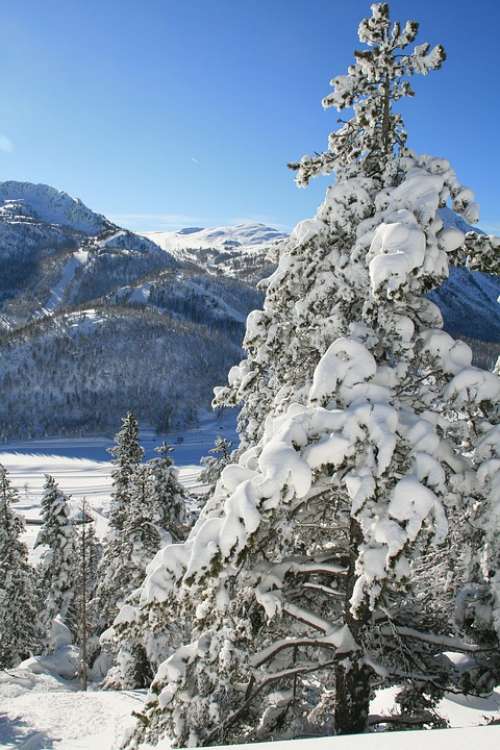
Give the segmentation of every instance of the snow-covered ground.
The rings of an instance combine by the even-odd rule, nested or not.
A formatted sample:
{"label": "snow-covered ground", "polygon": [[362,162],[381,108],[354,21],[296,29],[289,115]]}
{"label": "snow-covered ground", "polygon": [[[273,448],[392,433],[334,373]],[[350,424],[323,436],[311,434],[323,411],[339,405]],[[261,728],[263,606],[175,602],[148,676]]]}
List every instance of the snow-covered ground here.
{"label": "snow-covered ground", "polygon": [[[139,710],[145,697],[145,691],[106,691],[92,690],[81,692],[76,684],[45,675],[34,675],[27,671],[13,670],[0,673],[0,748],[11,750],[18,748],[25,750],[116,750],[135,721],[130,712]],[[367,735],[343,737],[311,739],[272,743],[268,742],[255,745],[256,750],[329,750],[399,750],[403,743],[407,750],[440,750],[444,747],[452,747],[456,750],[469,750],[473,745],[480,750],[496,750],[500,745],[500,726],[477,726],[500,717],[500,691],[488,699],[465,700],[458,697],[443,700],[440,706],[440,713],[448,718],[453,729],[428,732],[378,732]],[[372,706],[374,712],[387,714],[391,708],[395,690],[380,691]],[[167,741],[159,742],[158,750],[168,750],[170,746]],[[244,750],[248,745],[232,746],[233,750]]]}
{"label": "snow-covered ground", "polygon": [[79,691],[77,684],[46,675],[34,675],[28,671],[17,670],[8,672],[0,672],[0,749],[42,750],[53,748],[60,750],[111,750],[134,722],[131,712],[140,708],[144,698],[144,691],[126,691],[120,692],[91,690],[87,692]]}

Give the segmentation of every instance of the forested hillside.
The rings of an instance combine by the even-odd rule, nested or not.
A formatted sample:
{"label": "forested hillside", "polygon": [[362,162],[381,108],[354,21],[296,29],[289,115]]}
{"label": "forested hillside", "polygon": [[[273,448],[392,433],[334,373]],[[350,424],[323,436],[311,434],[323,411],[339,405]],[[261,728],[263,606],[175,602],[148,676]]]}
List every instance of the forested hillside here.
{"label": "forested hillside", "polygon": [[3,396],[0,402],[0,438],[5,439],[21,435],[70,434],[112,431],[119,415],[131,408],[145,422],[163,431],[195,420],[198,409],[210,403],[214,384],[223,380],[227,370],[239,356],[238,335],[231,334],[217,326],[209,326],[150,310],[100,306],[35,322],[20,330],[3,336],[0,340],[2,363],[0,371],[0,386]]}
{"label": "forested hillside", "polygon": [[77,200],[48,186],[8,182],[0,184],[0,386],[3,392],[0,407],[0,438],[113,431],[126,411],[132,407],[140,419],[161,430],[194,421],[200,409],[209,407],[213,387],[223,380],[226,370],[239,359],[245,319],[251,309],[261,306],[262,294],[243,280],[211,274],[195,264],[175,258],[151,240],[118,227]]}

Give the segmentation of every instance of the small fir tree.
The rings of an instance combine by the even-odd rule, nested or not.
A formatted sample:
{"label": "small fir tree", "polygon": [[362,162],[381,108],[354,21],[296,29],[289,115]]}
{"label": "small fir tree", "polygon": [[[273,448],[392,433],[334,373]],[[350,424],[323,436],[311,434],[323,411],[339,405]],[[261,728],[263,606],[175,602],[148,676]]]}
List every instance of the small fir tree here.
{"label": "small fir tree", "polygon": [[215,442],[214,447],[209,450],[210,456],[202,458],[201,463],[203,467],[200,477],[201,482],[209,486],[209,492],[213,491],[223,469],[231,462],[232,442],[218,434]]}
{"label": "small fir tree", "polygon": [[113,483],[112,504],[110,518],[110,527],[119,531],[123,524],[127,504],[130,498],[129,489],[130,478],[143,458],[144,452],[139,442],[139,427],[136,417],[129,411],[122,421],[122,427],[115,437],[115,446],[110,449],[115,467],[112,473]]}
{"label": "small fir tree", "polygon": [[37,626],[38,618],[38,605],[34,571],[28,561],[28,550],[20,538],[24,530],[24,524],[20,516],[13,511],[11,505],[18,501],[18,493],[11,485],[5,468],[0,464],[0,668],[15,667],[33,651],[38,644],[41,635]]}
{"label": "small fir tree", "polygon": [[186,528],[190,521],[188,507],[190,503],[189,497],[179,480],[178,471],[174,463],[172,455],[174,448],[165,442],[155,449],[157,457],[150,460],[147,465],[150,479],[150,485],[148,501],[151,507],[150,515],[158,530],[163,544],[185,538]]}
{"label": "small fir tree", "polygon": [[110,627],[118,611],[118,603],[124,601],[130,591],[130,579],[124,580],[121,567],[126,564],[129,569],[130,546],[127,535],[122,532],[130,517],[131,489],[131,480],[141,463],[144,453],[139,443],[139,425],[133,414],[129,412],[123,420],[121,429],[115,437],[115,445],[111,450],[115,467],[112,473],[113,486],[109,524],[109,532],[104,544],[102,557],[98,569],[98,581],[94,605],[98,620],[97,625],[98,635]]}
{"label": "small fir tree", "polygon": [[75,562],[76,553],[74,529],[71,521],[67,497],[63,494],[52,476],[46,475],[41,507],[42,526],[34,546],[45,545],[47,548],[41,558],[39,569],[40,588],[42,597],[41,619],[46,631],[46,641],[49,642],[52,623],[57,614],[69,627],[74,625],[74,610],[76,579]]}

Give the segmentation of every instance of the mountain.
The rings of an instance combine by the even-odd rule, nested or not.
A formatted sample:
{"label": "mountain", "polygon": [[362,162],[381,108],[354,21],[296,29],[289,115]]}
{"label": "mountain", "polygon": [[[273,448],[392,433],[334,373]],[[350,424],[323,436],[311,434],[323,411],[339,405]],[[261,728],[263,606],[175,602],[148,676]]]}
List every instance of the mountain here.
{"label": "mountain", "polygon": [[10,329],[25,324],[35,317],[42,317],[66,305],[76,305],[102,296],[120,284],[127,284],[151,272],[176,265],[175,259],[152,242],[127,230],[121,229],[101,215],[90,210],[80,201],[47,185],[32,185],[28,183],[8,181],[0,184],[0,311],[1,325]]}
{"label": "mountain", "polygon": [[25,219],[50,224],[56,224],[89,235],[96,235],[111,225],[104,216],[97,214],[85,206],[81,201],[70,196],[66,193],[44,184],[36,184],[14,181],[0,182],[0,214],[16,216],[21,220]]}
{"label": "mountain", "polygon": [[276,258],[272,251],[288,235],[276,229],[259,223],[246,223],[242,224],[207,228],[190,227],[176,232],[148,232],[145,236],[173,255],[178,260],[191,263],[211,274],[222,274],[254,283],[272,272]]}
{"label": "mountain", "polygon": [[244,322],[250,310],[261,305],[262,294],[240,279],[208,274],[201,266],[178,259],[147,238],[119,227],[74,198],[49,186],[8,181],[0,184],[0,436],[5,438],[29,435],[115,431],[123,414],[130,408],[143,420],[161,429],[194,420],[198,410],[210,404],[213,386],[225,380],[227,369],[240,358]]}

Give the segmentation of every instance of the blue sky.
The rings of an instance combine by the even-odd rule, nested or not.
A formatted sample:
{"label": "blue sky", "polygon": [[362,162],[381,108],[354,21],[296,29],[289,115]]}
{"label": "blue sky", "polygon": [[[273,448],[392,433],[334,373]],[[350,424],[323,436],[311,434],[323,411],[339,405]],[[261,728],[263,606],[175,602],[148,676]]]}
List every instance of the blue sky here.
{"label": "blue sky", "polygon": [[[142,231],[256,220],[286,228],[311,215],[321,200],[328,179],[317,180],[308,190],[297,190],[286,164],[307,152],[325,149],[328,132],[335,127],[336,111],[323,112],[320,102],[333,76],[345,72],[357,43],[356,30],[360,18],[369,14],[369,2],[358,0],[65,0],[26,0],[4,5],[0,33],[0,178],[45,182],[81,198],[90,207],[131,228]],[[481,226],[500,233],[500,80],[498,61],[499,2],[495,0],[396,0],[390,4],[393,18],[415,18],[421,22],[419,41],[445,44],[449,58],[441,71],[414,80],[417,97],[404,105],[412,149],[450,158],[460,179],[475,190],[482,209]]]}

